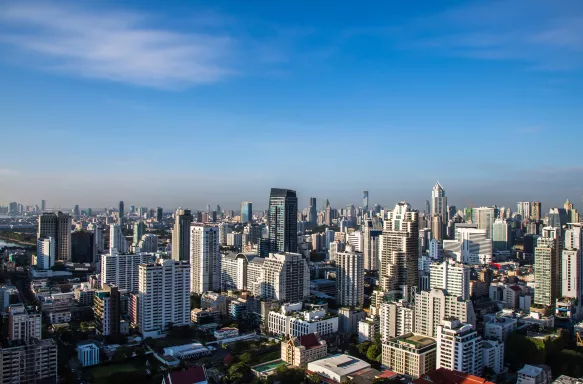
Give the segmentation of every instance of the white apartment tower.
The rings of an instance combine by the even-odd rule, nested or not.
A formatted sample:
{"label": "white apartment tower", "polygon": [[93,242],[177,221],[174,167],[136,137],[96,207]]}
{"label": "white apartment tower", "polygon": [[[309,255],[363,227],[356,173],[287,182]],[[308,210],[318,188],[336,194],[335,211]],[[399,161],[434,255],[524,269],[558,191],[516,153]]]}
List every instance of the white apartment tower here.
{"label": "white apartment tower", "polygon": [[583,297],[583,278],[581,273],[583,266],[583,254],[581,249],[582,239],[582,228],[581,224],[570,223],[564,233],[564,248],[561,257],[561,296],[576,299],[579,304]]}
{"label": "white apartment tower", "polygon": [[552,227],[545,227],[542,232],[542,236],[537,239],[537,244],[534,257],[535,261],[534,266],[534,271],[536,286],[534,294],[534,304],[550,307],[555,305],[556,300],[561,296],[561,254],[560,229]]}
{"label": "white apartment tower", "polygon": [[441,325],[444,319],[454,317],[465,323],[475,326],[476,320],[472,302],[471,300],[465,300],[461,297],[452,296],[447,294],[446,290],[433,288],[431,291],[422,291],[416,294],[415,301],[415,333],[422,334],[431,337],[437,337],[437,326]]}
{"label": "white apartment tower", "polygon": [[395,206],[394,210],[388,213],[388,217],[384,224],[384,229],[381,236],[380,247],[381,262],[380,275],[381,285],[385,290],[394,291],[403,289],[404,286],[412,287],[418,285],[418,260],[419,252],[418,239],[419,235],[418,220],[418,212],[412,211],[410,205],[405,202],[400,202]]}
{"label": "white apartment tower", "polygon": [[180,326],[190,325],[190,275],[191,266],[185,261],[166,260],[158,259],[155,263],[143,264],[139,266],[138,309],[138,323],[143,334],[158,333],[165,330],[169,325]]}
{"label": "white apartment tower", "polygon": [[129,252],[129,245],[127,240],[123,234],[121,226],[118,224],[110,224],[110,233],[109,246],[110,252],[115,249],[118,253],[123,254]]}
{"label": "white apartment tower", "polygon": [[219,252],[219,231],[217,227],[196,223],[191,225],[190,230],[190,251],[191,281],[190,286],[191,292],[201,294],[208,291],[220,290],[221,264],[221,256]]}
{"label": "white apartment tower", "polygon": [[449,295],[459,296],[466,300],[470,299],[470,294],[469,290],[470,284],[470,268],[468,265],[457,263],[452,260],[447,260],[443,262],[432,263],[430,267],[430,288],[445,289]]}
{"label": "white apartment tower", "polygon": [[340,307],[345,307],[362,308],[364,301],[364,257],[363,253],[355,251],[354,247],[348,245],[345,252],[339,252],[336,256],[336,278],[337,292],[336,301]]}
{"label": "white apartment tower", "polygon": [[445,195],[445,191],[438,181],[433,188],[432,192],[431,209],[431,216],[440,216],[443,222],[447,222],[447,198]]}
{"label": "white apartment tower", "polygon": [[154,254],[145,253],[127,254],[123,255],[114,250],[109,254],[101,256],[101,285],[108,284],[116,285],[120,289],[124,289],[132,292],[138,290],[138,279],[139,275],[138,270],[140,264],[152,262],[155,258]]}
{"label": "white apartment tower", "polygon": [[492,243],[491,239],[487,237],[487,230],[467,227],[463,227],[455,229],[455,240],[443,240],[443,246],[445,255],[455,258],[460,263],[477,265],[484,264],[489,264],[492,260]]}
{"label": "white apartment tower", "polygon": [[17,304],[8,306],[8,340],[27,340],[30,338],[41,339],[42,325],[41,314],[36,312],[30,311],[25,308],[23,304]]}
{"label": "white apartment tower", "polygon": [[310,274],[308,264],[301,254],[295,253],[270,253],[268,257],[264,259],[260,280],[260,294],[263,298],[295,303],[303,301],[309,294]]}
{"label": "white apartment tower", "polygon": [[415,308],[407,302],[399,302],[384,303],[380,305],[379,328],[382,340],[384,341],[410,333],[414,332],[415,328]]}
{"label": "white apartment tower", "polygon": [[483,370],[482,347],[482,339],[478,334],[472,325],[462,323],[458,320],[454,318],[450,318],[443,321],[442,325],[438,326],[437,333],[437,354],[436,369],[443,368],[466,373],[480,377]]}
{"label": "white apartment tower", "polygon": [[54,266],[54,262],[56,257],[56,240],[52,237],[42,237],[37,239],[37,250],[36,261],[35,265],[41,269],[47,270]]}

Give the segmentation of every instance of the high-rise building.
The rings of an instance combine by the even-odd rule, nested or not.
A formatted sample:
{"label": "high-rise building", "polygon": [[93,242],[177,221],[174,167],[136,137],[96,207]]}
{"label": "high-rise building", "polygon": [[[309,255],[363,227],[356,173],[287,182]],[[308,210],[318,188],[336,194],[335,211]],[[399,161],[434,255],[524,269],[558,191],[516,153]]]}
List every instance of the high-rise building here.
{"label": "high-rise building", "polygon": [[477,265],[482,264],[489,264],[492,260],[492,243],[491,239],[487,237],[487,230],[469,227],[464,227],[457,225],[455,231],[455,240],[443,240],[443,246],[444,252],[446,256],[455,258],[460,263]]}
{"label": "high-rise building", "polygon": [[241,204],[241,212],[240,221],[241,223],[245,223],[252,222],[253,219],[252,202],[244,201]]}
{"label": "high-rise building", "polygon": [[362,253],[356,251],[353,247],[349,245],[344,252],[340,252],[336,254],[336,282],[337,290],[336,301],[340,307],[362,308],[364,301],[364,257]]}
{"label": "high-rise building", "polygon": [[443,324],[438,326],[437,333],[437,358],[436,365],[437,369],[442,368],[471,374],[480,377],[483,370],[482,347],[482,339],[471,324],[465,324],[456,319],[443,319]]}
{"label": "high-rise building", "polygon": [[96,262],[97,254],[97,248],[95,240],[95,233],[91,231],[75,231],[71,234],[72,256],[72,261],[78,263],[92,263]]}
{"label": "high-rise building", "polygon": [[190,278],[191,268],[188,262],[158,259],[155,263],[143,264],[139,266],[138,311],[138,324],[143,335],[159,334],[167,329],[169,325],[178,326],[190,325]]}
{"label": "high-rise building", "polygon": [[133,254],[120,254],[113,250],[110,254],[101,255],[101,285],[109,284],[113,284],[120,288],[132,292],[138,290],[138,268],[141,263],[150,263],[155,259],[155,255],[141,252]]}
{"label": "high-rise building", "polygon": [[191,232],[190,247],[191,282],[190,285],[191,291],[200,294],[206,292],[220,289],[221,263],[221,256],[219,252],[219,232],[217,227],[198,224],[192,224],[190,228]]}
{"label": "high-rise building", "polygon": [[118,213],[118,223],[122,228],[124,225],[124,218],[125,214],[124,209],[124,202],[122,201],[119,202]]}
{"label": "high-rise building", "polygon": [[380,255],[379,251],[380,245],[380,236],[383,231],[375,230],[374,227],[373,222],[370,218],[363,223],[363,244],[364,266],[365,270],[378,270],[380,263]]}
{"label": "high-rise building", "polygon": [[95,327],[97,333],[104,336],[108,336],[113,340],[117,340],[120,335],[120,322],[121,306],[120,293],[117,286],[108,284],[103,284],[101,290],[95,291],[94,303]]}
{"label": "high-rise building", "polygon": [[46,209],[46,200],[41,200],[41,213],[45,213],[44,212]]}
{"label": "high-rise building", "polygon": [[414,332],[415,328],[415,308],[409,303],[402,300],[398,302],[382,303],[379,308],[379,329],[382,341],[386,341],[395,337]]}
{"label": "high-rise building", "polygon": [[158,238],[156,235],[149,233],[151,234],[144,234],[138,244],[139,249],[140,247],[140,252],[153,253],[157,252],[158,250]]}
{"label": "high-rise building", "polygon": [[145,233],[146,233],[146,225],[143,221],[139,220],[141,221],[136,222],[133,227],[133,246],[137,246],[140,241]]}
{"label": "high-rise building", "polygon": [[0,383],[57,383],[59,379],[58,370],[57,347],[56,343],[54,339],[49,338],[44,340],[34,339],[29,339],[19,343],[4,348],[0,348]]}
{"label": "high-rise building", "polygon": [[493,225],[492,240],[492,245],[493,251],[509,251],[512,246],[512,242],[510,225],[503,219],[496,219]]}
{"label": "high-rise building", "polygon": [[531,205],[531,217],[532,219],[537,221],[541,220],[541,216],[542,212],[541,202],[532,202]]}
{"label": "high-rise building", "polygon": [[79,205],[75,205],[73,211],[73,215],[76,220],[79,220],[81,215],[81,214],[80,210]]}
{"label": "high-rise building", "polygon": [[161,222],[163,218],[163,208],[161,207],[157,207],[156,212],[156,220],[157,222]]}
{"label": "high-rise building", "polygon": [[56,240],[52,237],[39,237],[37,240],[37,253],[34,265],[38,267],[36,268],[47,270],[54,266],[54,262],[56,257]]}
{"label": "high-rise building", "polygon": [[191,232],[190,227],[193,221],[193,217],[190,210],[184,210],[179,208],[174,215],[175,221],[172,233],[172,259],[178,261],[189,260],[190,250],[190,244]]}
{"label": "high-rise building", "polygon": [[435,369],[436,359],[436,343],[434,339],[421,335],[408,333],[391,339],[382,344],[382,363],[394,372],[416,378],[420,377],[429,371]]}
{"label": "high-rise building", "polygon": [[71,237],[72,219],[70,215],[59,212],[57,214],[53,213],[43,213],[39,218],[37,238],[47,237],[53,237],[55,240],[56,260],[71,261]]}
{"label": "high-rise building", "polygon": [[129,247],[128,242],[124,235],[122,231],[122,227],[118,224],[110,224],[110,237],[109,239],[110,243],[109,248],[111,253],[113,250],[117,250],[120,254],[124,254],[129,251]]}
{"label": "high-rise building", "polygon": [[[530,219],[531,215],[531,203],[529,202],[518,202],[517,205],[517,214],[521,216],[523,220]],[[540,218],[540,209],[538,212],[539,220]],[[540,202],[539,204],[539,210],[540,208]]]}
{"label": "high-rise building", "polygon": [[561,296],[561,249],[560,228],[546,227],[543,230],[542,236],[537,239],[537,244],[534,254],[534,271],[536,286],[534,296],[534,304],[539,306],[550,307],[554,307],[556,300]]}
{"label": "high-rise building", "polygon": [[262,298],[293,303],[301,302],[309,295],[310,275],[308,264],[301,254],[293,253],[270,253],[268,257],[264,259],[260,280],[260,294]]}
{"label": "high-rise building", "polygon": [[332,225],[333,215],[331,206],[329,202],[328,202],[326,207],[325,210],[325,223],[327,226],[331,226]]}
{"label": "high-rise building", "polygon": [[474,207],[472,210],[472,223],[477,224],[479,229],[486,230],[486,237],[491,240],[492,229],[496,216],[494,207]]}
{"label": "high-rise building", "polygon": [[417,286],[418,282],[418,260],[419,254],[418,239],[419,235],[418,220],[418,213],[412,210],[409,204],[405,202],[400,202],[395,207],[393,211],[389,212],[388,218],[384,223],[384,228],[380,242],[380,253],[381,257],[380,274],[381,285],[386,290],[399,290],[406,286],[411,287]]}
{"label": "high-rise building", "polygon": [[369,191],[363,191],[363,204],[362,202],[363,215],[369,213]]}
{"label": "high-rise building", "polygon": [[470,268],[468,265],[457,263],[452,260],[447,260],[445,261],[432,263],[430,267],[430,288],[445,289],[449,295],[458,296],[467,301],[470,297]]}
{"label": "high-rise building", "polygon": [[444,238],[444,224],[442,219],[440,215],[435,215],[431,217],[431,233],[433,238],[441,242]]}
{"label": "high-rise building", "polygon": [[317,225],[317,211],[316,198],[314,197],[310,197],[309,202],[308,215],[308,219],[309,223],[313,226]]}
{"label": "high-rise building", "polygon": [[270,193],[269,210],[269,231],[270,249],[272,253],[285,252],[293,253],[297,252],[297,217],[298,209],[296,191],[286,189],[272,188]]}
{"label": "high-rise building", "polygon": [[431,213],[432,216],[440,216],[443,223],[447,220],[447,198],[444,190],[438,181],[433,188],[432,192]]}
{"label": "high-rise building", "polygon": [[433,288],[431,291],[422,291],[416,294],[415,299],[415,333],[422,334],[431,337],[437,337],[437,327],[442,323],[443,319],[454,317],[462,322],[471,324],[475,326],[476,320],[472,302],[471,300],[465,300],[461,297],[450,295],[445,290]]}
{"label": "high-rise building", "polygon": [[14,304],[9,306],[7,310],[8,314],[8,340],[14,341],[21,340],[27,340],[30,338],[41,339],[42,327],[41,313],[26,309],[23,304]]}

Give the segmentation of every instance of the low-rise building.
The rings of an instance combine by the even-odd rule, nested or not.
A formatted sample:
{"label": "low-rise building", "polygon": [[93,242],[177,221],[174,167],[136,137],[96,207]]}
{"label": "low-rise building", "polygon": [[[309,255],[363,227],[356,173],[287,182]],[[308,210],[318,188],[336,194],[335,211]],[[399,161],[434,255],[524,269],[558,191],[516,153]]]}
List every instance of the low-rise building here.
{"label": "low-rise building", "polygon": [[359,343],[366,341],[373,340],[374,336],[378,331],[378,327],[376,321],[372,318],[368,318],[363,320],[358,323],[358,339]]}
{"label": "low-rise building", "polygon": [[437,344],[434,339],[416,334],[411,333],[386,341],[382,346],[382,363],[394,372],[407,375],[416,378],[431,370],[435,369],[436,365]]}
{"label": "low-rise building", "polygon": [[514,318],[503,316],[497,316],[497,314],[488,314],[484,316],[484,335],[483,335],[485,339],[496,339],[503,343],[507,339],[508,335],[516,330],[518,326],[518,320]]}
{"label": "low-rise building", "polygon": [[225,327],[214,331],[214,335],[217,340],[221,340],[229,338],[238,337],[239,335],[239,330],[236,328]]}
{"label": "low-rise building", "polygon": [[498,340],[482,340],[482,352],[483,366],[491,368],[496,374],[501,374],[504,370],[504,343]]}
{"label": "low-rise building", "polygon": [[100,356],[99,347],[93,343],[85,344],[77,346],[78,357],[83,367],[85,367],[100,364]]}
{"label": "low-rise building", "polygon": [[325,378],[331,380],[335,383],[342,383],[348,379],[350,375],[367,368],[371,368],[370,364],[362,360],[352,356],[343,354],[337,354],[329,357],[308,363],[307,370]]}
{"label": "low-rise building", "polygon": [[522,369],[518,371],[518,377],[517,384],[552,384],[552,377],[550,367],[543,365],[535,366],[537,365],[530,365],[526,364]]}
{"label": "low-rise building", "polygon": [[313,361],[325,358],[327,355],[327,345],[325,341],[321,340],[317,334],[313,333],[305,335],[291,338],[281,342],[281,359],[291,365],[297,366],[301,368],[306,368],[307,364]]}
{"label": "low-rise building", "polygon": [[72,315],[70,311],[57,311],[53,312],[49,312],[48,316],[50,324],[57,324],[68,323],[71,321]]}
{"label": "low-rise building", "polygon": [[288,337],[305,335],[312,333],[317,333],[322,336],[338,332],[338,317],[329,315],[324,309],[317,309],[302,311],[302,303],[295,304],[286,304],[278,311],[271,311],[268,316],[268,331],[274,334],[284,335]]}
{"label": "low-rise building", "polygon": [[210,323],[216,323],[219,321],[220,315],[218,311],[208,308],[206,309],[196,308],[191,311],[191,321],[198,325],[202,325]]}

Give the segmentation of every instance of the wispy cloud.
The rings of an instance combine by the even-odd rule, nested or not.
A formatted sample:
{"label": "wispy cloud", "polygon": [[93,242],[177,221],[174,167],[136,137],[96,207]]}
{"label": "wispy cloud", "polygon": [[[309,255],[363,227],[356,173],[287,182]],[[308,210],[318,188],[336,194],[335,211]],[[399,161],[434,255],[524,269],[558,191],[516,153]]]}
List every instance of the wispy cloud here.
{"label": "wispy cloud", "polygon": [[19,174],[19,172],[15,170],[11,169],[0,168],[0,176],[10,176]]}
{"label": "wispy cloud", "polygon": [[484,60],[500,60],[521,62],[530,68],[541,70],[567,70],[583,68],[583,3],[578,0],[566,0],[559,2],[540,0],[497,0],[495,1],[477,1],[457,7],[436,15],[417,20],[405,30],[409,38],[407,48],[434,49],[441,54],[446,55]]}
{"label": "wispy cloud", "polygon": [[111,10],[104,12],[57,3],[38,3],[4,2],[0,14],[0,43],[11,45],[21,52],[31,55],[30,63],[43,69],[59,71],[83,77],[101,79],[137,85],[163,88],[184,87],[216,82],[236,72],[228,63],[236,42],[227,34],[213,30],[212,34],[203,32],[185,33],[166,28],[151,27],[154,21],[146,15],[127,11]]}

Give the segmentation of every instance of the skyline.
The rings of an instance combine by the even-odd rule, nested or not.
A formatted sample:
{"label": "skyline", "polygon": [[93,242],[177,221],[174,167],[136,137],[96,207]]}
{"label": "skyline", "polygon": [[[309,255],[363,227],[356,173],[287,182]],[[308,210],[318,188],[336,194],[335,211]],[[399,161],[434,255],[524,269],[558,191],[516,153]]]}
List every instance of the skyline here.
{"label": "skyline", "polygon": [[348,3],[336,4],[331,14],[328,4],[301,2],[200,2],[195,6],[176,1],[108,2],[1,2],[0,27],[0,95],[3,101],[3,157],[0,163],[1,201],[48,202],[48,206],[114,207],[120,199],[132,205],[201,208],[208,204],[237,209],[243,200],[253,201],[255,209],[266,209],[271,186],[297,190],[300,208],[308,205],[308,197],[328,198],[335,207],[361,203],[362,189],[371,191],[370,203],[391,206],[404,199],[420,210],[437,179],[443,184],[451,206],[494,205],[516,208],[517,201],[541,201],[545,212],[569,199],[581,211],[583,169],[579,155],[583,138],[583,3],[566,0],[559,5],[543,1],[509,1],[453,1],[446,6],[429,1],[412,4],[377,4],[373,7],[356,9]]}

